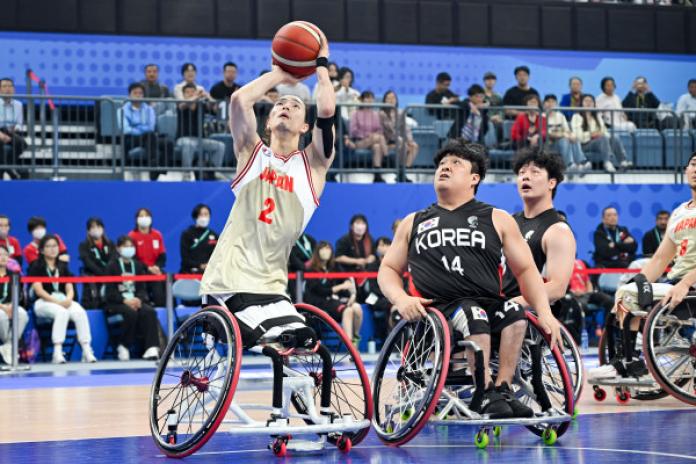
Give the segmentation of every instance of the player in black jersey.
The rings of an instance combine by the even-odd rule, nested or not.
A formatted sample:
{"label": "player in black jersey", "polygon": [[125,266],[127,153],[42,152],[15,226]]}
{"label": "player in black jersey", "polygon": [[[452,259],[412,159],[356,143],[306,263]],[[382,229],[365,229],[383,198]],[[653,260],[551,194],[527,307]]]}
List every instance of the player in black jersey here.
{"label": "player in black jersey", "polygon": [[[536,267],[544,276],[546,292],[551,304],[565,295],[573,272],[576,253],[576,241],[570,228],[559,216],[553,204],[558,185],[563,181],[563,162],[558,155],[530,150],[525,150],[520,152],[513,162],[513,170],[517,176],[516,180],[518,192],[524,204],[523,211],[513,215],[532,253]],[[529,306],[520,293],[518,284],[511,271],[507,270],[504,276],[504,292],[506,297],[512,298],[524,307]]]}
{"label": "player in black jersey", "polygon": [[[527,324],[522,308],[514,302],[506,301],[502,293],[502,256],[520,283],[521,293],[537,311],[541,325],[555,344],[560,340],[559,324],[552,314],[539,272],[515,222],[509,214],[475,199],[476,191],[486,172],[486,151],[482,145],[453,143],[443,148],[435,156],[436,169],[434,183],[438,202],[424,210],[408,215],[398,227],[393,242],[380,267],[378,281],[382,292],[406,320],[417,320],[426,314],[424,306],[433,304],[451,321],[453,329],[466,339],[474,342],[483,349],[486,366],[489,362],[490,333],[500,333],[500,364],[495,386],[492,381],[489,369],[485,369],[486,390],[480,412],[494,418],[531,416],[533,411],[515,398],[509,387],[517,364]],[[403,289],[401,275],[408,267],[414,286],[421,296],[410,296]],[[475,366],[474,354],[468,349],[466,354],[470,368]]]}

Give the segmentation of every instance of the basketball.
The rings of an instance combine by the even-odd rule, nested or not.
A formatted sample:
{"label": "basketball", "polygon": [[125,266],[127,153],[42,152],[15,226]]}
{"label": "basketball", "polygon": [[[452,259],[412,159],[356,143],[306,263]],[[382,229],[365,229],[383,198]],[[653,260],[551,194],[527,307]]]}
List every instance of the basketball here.
{"label": "basketball", "polygon": [[272,51],[273,63],[279,66],[287,72],[297,77],[304,77],[314,73],[316,66],[316,62],[321,46],[321,32],[319,28],[313,24],[305,21],[294,21],[283,26],[277,31],[272,42]]}

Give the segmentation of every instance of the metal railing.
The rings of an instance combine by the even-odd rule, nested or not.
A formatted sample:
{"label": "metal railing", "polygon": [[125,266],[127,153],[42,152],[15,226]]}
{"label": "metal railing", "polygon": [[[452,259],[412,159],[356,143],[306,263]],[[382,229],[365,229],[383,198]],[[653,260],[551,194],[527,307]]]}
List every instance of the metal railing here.
{"label": "metal railing", "polygon": [[[135,103],[118,96],[87,97],[35,95],[19,95],[12,97],[24,103],[24,122],[16,132],[26,145],[3,144],[0,153],[0,170],[35,178],[57,178],[71,175],[114,179],[143,178],[156,179],[159,174],[172,172],[189,179],[232,178],[236,169],[236,161],[229,127],[226,103],[200,100],[144,99]],[[513,119],[495,119],[487,116],[513,110],[541,114],[547,122],[553,120],[552,112],[526,107],[480,107],[481,121],[467,119],[459,105],[409,105],[401,109],[381,103],[362,104],[357,102],[339,105],[336,112],[336,158],[330,172],[338,174],[364,173],[395,174],[401,180],[405,173],[432,174],[434,153],[452,138],[474,138],[489,148],[491,173],[508,174],[516,150],[525,143],[512,140]],[[568,122],[568,136],[547,135],[536,146],[550,148],[561,152],[571,172],[611,175],[597,181],[615,181],[615,175],[605,169],[604,161],[611,161],[617,170],[638,174],[660,173],[674,175],[675,183],[681,179],[684,163],[694,149],[696,112],[677,113],[670,110],[635,109],[605,110],[578,108],[556,108],[553,112],[594,113],[607,122],[608,142],[578,142],[572,132],[572,119]],[[370,138],[351,127],[351,121],[341,117],[341,106],[351,107],[353,115],[364,112],[363,118],[352,117],[356,121],[387,121],[389,128],[376,130],[377,137]],[[128,121],[126,106],[135,107],[136,113],[154,116],[154,124],[149,131],[133,130],[139,121]],[[259,134],[263,139],[271,103],[260,103],[255,106]],[[637,127],[628,118],[639,119],[652,120],[651,127]],[[315,106],[308,104],[307,122],[314,123]],[[300,149],[312,141],[310,130],[301,143]],[[471,125],[480,122],[480,126],[472,131]]]}

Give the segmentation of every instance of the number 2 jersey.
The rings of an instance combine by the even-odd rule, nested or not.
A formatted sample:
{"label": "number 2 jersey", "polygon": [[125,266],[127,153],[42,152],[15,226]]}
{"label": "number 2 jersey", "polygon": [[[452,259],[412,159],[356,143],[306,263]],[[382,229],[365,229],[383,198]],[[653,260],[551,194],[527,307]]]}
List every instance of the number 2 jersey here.
{"label": "number 2 jersey", "polygon": [[494,226],[492,217],[493,207],[473,199],[451,211],[434,204],[415,214],[408,251],[408,266],[414,287],[424,298],[433,299],[435,306],[444,311],[451,309],[451,305],[464,298],[473,299],[502,300],[501,289],[503,249],[500,237]]}
{"label": "number 2 jersey", "polygon": [[271,149],[259,141],[246,165],[239,170],[232,186],[236,199],[202,279],[201,294],[210,295],[228,295],[240,293],[275,295],[286,295],[288,280],[287,264],[292,247],[303,232],[319,203],[311,179],[311,172],[308,157],[304,151],[297,151],[284,156],[273,153]]}
{"label": "number 2 jersey", "polygon": [[691,202],[689,201],[683,203],[673,211],[668,222],[666,231],[666,235],[677,247],[677,253],[672,267],[667,276],[670,280],[678,280],[682,278],[690,271],[696,267],[696,207],[690,206]]}

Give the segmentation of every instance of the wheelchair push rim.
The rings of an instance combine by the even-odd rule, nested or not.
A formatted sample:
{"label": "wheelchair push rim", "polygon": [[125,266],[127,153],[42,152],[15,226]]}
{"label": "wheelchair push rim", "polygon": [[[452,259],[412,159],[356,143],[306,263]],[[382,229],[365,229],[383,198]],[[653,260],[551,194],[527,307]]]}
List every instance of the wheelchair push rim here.
{"label": "wheelchair push rim", "polygon": [[229,409],[238,383],[242,356],[242,343],[238,325],[226,308],[211,306],[202,309],[187,319],[175,333],[163,353],[154,379],[150,395],[150,426],[152,437],[156,444],[167,456],[179,458],[191,455],[203,446],[217,430]]}
{"label": "wheelchair push rim", "polygon": [[672,313],[678,308],[671,309],[666,305],[661,307],[657,307],[650,312],[646,321],[643,332],[644,350],[648,370],[665,392],[685,403],[696,406],[696,317],[692,316],[688,319],[681,319]]}
{"label": "wheelchair push rim", "polygon": [[[373,425],[378,436],[385,444],[392,446],[400,446],[414,438],[427,423],[437,404],[446,380],[450,358],[450,333],[444,316],[437,310],[428,307],[426,317],[418,321],[410,322],[403,320],[394,328],[385,342],[377,362],[373,376],[373,398],[375,403]],[[389,399],[395,399],[399,408],[394,408]]]}

